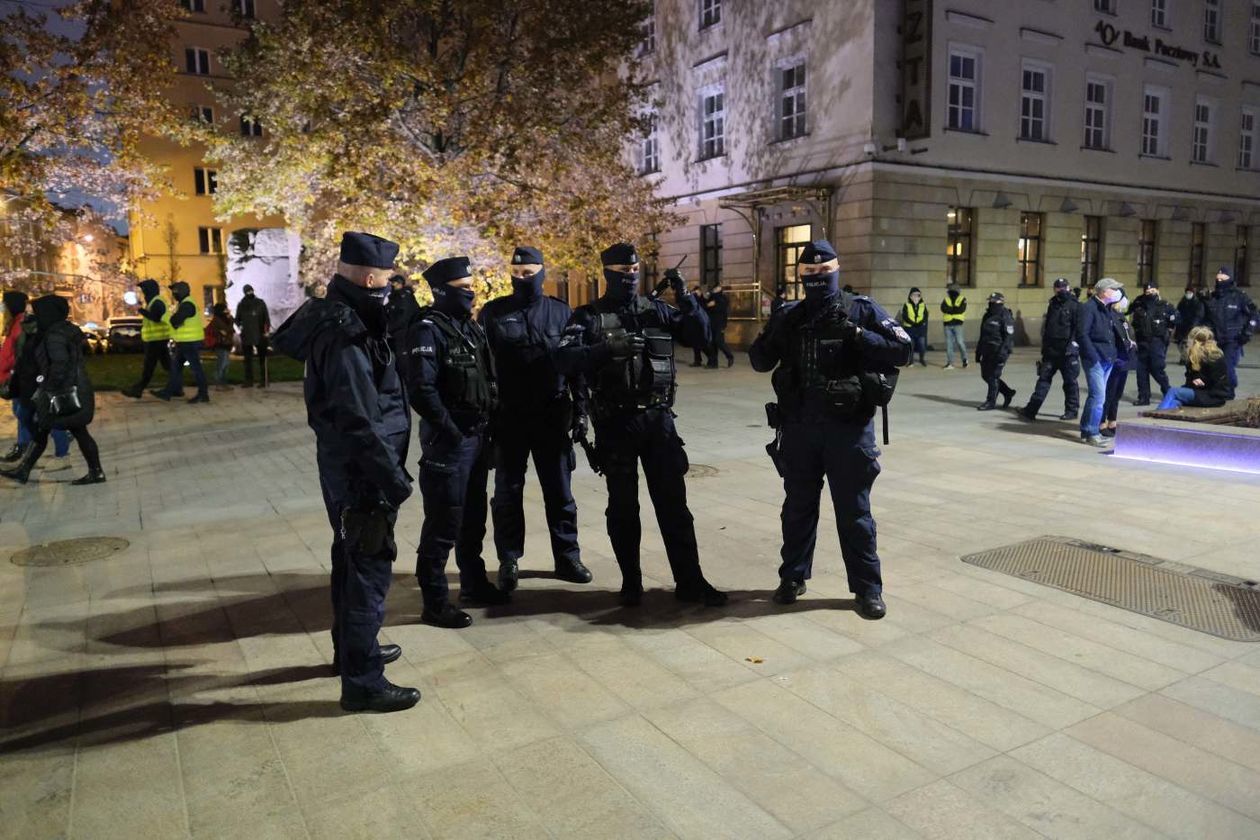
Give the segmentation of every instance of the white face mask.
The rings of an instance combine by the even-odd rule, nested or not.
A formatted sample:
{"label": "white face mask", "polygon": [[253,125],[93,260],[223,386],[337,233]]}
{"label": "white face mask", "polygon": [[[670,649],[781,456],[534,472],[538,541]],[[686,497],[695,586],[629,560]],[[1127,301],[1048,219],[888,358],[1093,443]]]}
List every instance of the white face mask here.
{"label": "white face mask", "polygon": [[1195,295],[1193,292],[1187,292],[1184,296],[1186,300],[1190,300],[1194,299]]}

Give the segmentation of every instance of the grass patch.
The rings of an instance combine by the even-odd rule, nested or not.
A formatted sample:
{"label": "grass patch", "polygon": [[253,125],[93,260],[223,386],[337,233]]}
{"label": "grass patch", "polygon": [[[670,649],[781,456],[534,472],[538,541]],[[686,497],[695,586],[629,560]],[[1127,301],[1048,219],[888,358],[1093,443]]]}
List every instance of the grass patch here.
{"label": "grass patch", "polygon": [[[143,366],[143,353],[124,353],[86,356],[84,361],[90,379],[96,391],[116,391],[132,385],[139,380]],[[289,357],[277,355],[268,360],[271,382],[298,381],[303,380],[303,364]],[[241,384],[244,380],[243,358],[232,357],[228,371],[228,381],[232,384]],[[213,383],[216,359],[213,353],[203,353],[201,359],[208,378]],[[153,386],[159,387],[166,382],[165,372],[155,372]],[[186,388],[192,382],[192,375],[186,371],[184,376]]]}

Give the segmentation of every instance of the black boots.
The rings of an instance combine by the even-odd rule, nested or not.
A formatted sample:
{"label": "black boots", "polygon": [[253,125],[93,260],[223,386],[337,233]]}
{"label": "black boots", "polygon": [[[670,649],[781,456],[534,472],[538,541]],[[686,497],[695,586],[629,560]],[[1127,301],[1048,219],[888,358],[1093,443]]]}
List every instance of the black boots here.
{"label": "black boots", "polygon": [[376,692],[366,693],[352,693],[343,691],[340,701],[341,709],[350,712],[366,711],[384,713],[406,710],[413,707],[419,702],[421,694],[418,689],[393,685],[386,680],[385,686]]}
{"label": "black boots", "polygon": [[[400,646],[395,644],[379,645],[379,652],[383,666],[400,659],[402,651]],[[339,655],[335,652],[331,668],[334,675],[340,675],[340,666]]]}
{"label": "black boots", "polygon": [[575,559],[570,561],[565,561],[555,564],[555,578],[569,582],[583,584],[591,582],[593,578],[592,572],[579,560]]}
{"label": "black boots", "polygon": [[99,467],[90,468],[88,473],[82,477],[71,482],[72,486],[80,486],[103,483],[107,480],[104,471]]}
{"label": "black boots", "polygon": [[483,581],[467,589],[461,588],[459,595],[460,602],[484,606],[500,606],[510,602],[510,593],[503,591],[496,587],[487,580]]}
{"label": "black boots", "polygon": [[498,575],[498,586],[501,591],[510,593],[516,589],[518,585],[519,575],[519,569],[517,561],[513,560],[501,562]]}
{"label": "black boots", "polygon": [[447,601],[433,606],[426,605],[421,616],[421,622],[429,625],[447,629],[461,629],[472,625],[472,617],[465,612],[455,607]]}
{"label": "black boots", "polygon": [[7,463],[12,463],[19,460],[25,451],[25,447],[14,444],[10,450],[0,459],[0,462]]}
{"label": "black boots", "polygon": [[807,587],[805,582],[787,579],[782,580],[772,597],[773,601],[779,604],[788,605],[796,602],[798,597],[806,593]]}
{"label": "black boots", "polygon": [[862,596],[855,596],[857,612],[864,618],[870,620],[875,620],[882,619],[886,614],[886,606],[880,594],[876,593]]}
{"label": "black boots", "polygon": [[691,603],[700,603],[706,606],[724,606],[728,600],[727,594],[718,590],[702,578],[698,581],[687,585],[678,585],[675,591],[675,600]]}
{"label": "black boots", "polygon": [[37,459],[35,455],[35,447],[32,443],[24,452],[16,464],[8,469],[0,470],[0,476],[7,478],[22,484],[27,483],[32,469]]}
{"label": "black boots", "polygon": [[1002,393],[1003,402],[1001,407],[1004,409],[1008,409],[1017,391],[1013,388],[1009,388]]}

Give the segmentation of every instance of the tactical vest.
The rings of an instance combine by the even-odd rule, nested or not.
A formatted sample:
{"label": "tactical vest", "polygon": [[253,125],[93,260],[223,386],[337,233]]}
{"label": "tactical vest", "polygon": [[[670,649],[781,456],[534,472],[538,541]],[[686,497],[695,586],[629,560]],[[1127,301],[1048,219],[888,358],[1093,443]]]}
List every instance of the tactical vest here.
{"label": "tactical vest", "polygon": [[596,371],[590,384],[596,411],[602,413],[652,408],[668,408],[673,406],[677,386],[673,339],[656,307],[644,297],[638,296],[624,317],[602,299],[588,306],[596,318],[598,333],[606,339],[619,333],[641,334],[645,340],[645,350],[636,357],[611,361]]}
{"label": "tactical vest", "polygon": [[1169,326],[1167,308],[1164,302],[1157,300],[1153,300],[1132,308],[1132,326],[1137,338],[1141,340],[1164,337]]}
{"label": "tactical vest", "polygon": [[[185,320],[177,327],[172,325],[171,338],[178,343],[196,342],[204,340],[204,327],[199,313],[194,311],[193,315]],[[181,308],[185,302],[191,302],[191,298],[186,298],[175,305]]]}
{"label": "tactical vest", "polygon": [[838,303],[811,319],[805,320],[788,330],[787,352],[772,377],[772,383],[782,410],[789,416],[799,416],[803,413],[821,414],[833,419],[866,421],[873,414],[875,403],[864,391],[859,351],[844,339],[842,326],[845,318],[843,303]]}
{"label": "tactical vest", "polygon": [[161,302],[163,306],[163,315],[160,323],[142,316],[141,329],[141,338],[143,342],[160,341],[167,341],[171,336],[170,316],[171,312],[169,304],[159,296],[148,302],[146,306],[152,306],[152,302]]}
{"label": "tactical vest", "polygon": [[449,411],[486,415],[494,409],[497,401],[497,389],[493,364],[485,334],[480,325],[470,319],[469,323],[475,332],[476,340],[471,339],[447,316],[430,308],[423,311],[424,316],[447,340],[446,356],[441,361],[437,387],[443,403]]}

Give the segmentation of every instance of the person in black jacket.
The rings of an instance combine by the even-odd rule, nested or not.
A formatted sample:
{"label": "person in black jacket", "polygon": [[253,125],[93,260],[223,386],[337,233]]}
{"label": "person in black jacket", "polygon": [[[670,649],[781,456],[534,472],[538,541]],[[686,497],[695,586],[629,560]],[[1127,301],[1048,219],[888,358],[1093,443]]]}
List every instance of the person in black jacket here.
{"label": "person in black jacket", "polygon": [[1211,327],[1219,345],[1224,354],[1229,373],[1230,389],[1230,399],[1234,399],[1234,392],[1237,386],[1237,367],[1244,354],[1243,348],[1250,340],[1257,326],[1258,313],[1255,304],[1234,282],[1232,269],[1221,265],[1216,276],[1214,290],[1205,303],[1204,324]]}
{"label": "person in black jacket", "polygon": [[981,374],[988,387],[985,401],[976,407],[979,411],[994,410],[999,391],[1003,399],[1003,408],[1008,408],[1016,392],[1000,378],[1014,346],[1015,322],[1013,314],[1005,305],[1004,294],[995,291],[988,299],[988,306],[982,318],[980,333],[975,350],[975,356],[981,367]]}
{"label": "person in black jacket", "polygon": [[87,429],[94,416],[94,393],[83,363],[83,335],[78,327],[68,322],[69,304],[65,298],[50,295],[35,299],[32,305],[32,315],[41,337],[32,350],[37,372],[37,387],[31,398],[35,408],[35,429],[33,441],[13,468],[0,471],[1,475],[24,484],[28,481],[31,470],[45,450],[54,426],[69,431],[76,441],[88,465],[88,474],[72,482],[75,486],[106,482],[106,476],[101,466],[98,446]]}
{"label": "person in black jacket", "polygon": [[183,381],[183,368],[186,363],[193,374],[198,393],[188,400],[188,404],[210,403],[207,379],[199,356],[203,345],[204,331],[197,305],[191,296],[189,284],[179,280],[169,287],[176,302],[170,317],[170,323],[176,350],[171,359],[170,378],[167,387],[152,394],[160,399],[167,400],[182,393]]}
{"label": "person in black jacket", "polygon": [[724,333],[728,322],[730,306],[729,298],[723,290],[721,282],[712,287],[703,300],[709,318],[711,337],[707,350],[707,368],[718,368],[717,356],[719,351],[725,356],[728,368],[734,364],[734,355],[727,345]]}
{"label": "person in black jacket", "polygon": [[377,644],[397,549],[393,533],[399,507],[411,494],[411,479],[404,468],[411,429],[410,416],[387,333],[385,302],[398,245],[370,234],[349,231],[342,237],[338,267],[323,299],[310,298],[275,332],[275,347],[305,364],[304,391],[308,420],[316,439],[316,460],[328,518],[333,531],[331,577],[333,668],[341,677],[341,707],[348,711],[396,712],[413,706],[421,699],[418,689],[396,686],[384,677],[384,665],[402,655],[399,646]]}
{"label": "person in black jacket", "polygon": [[1184,344],[1191,329],[1201,324],[1204,314],[1204,304],[1193,286],[1187,286],[1184,292],[1182,300],[1178,301],[1174,337],[1179,346]]}
{"label": "person in black jacket", "polygon": [[1067,279],[1060,276],[1054,283],[1054,295],[1051,299],[1041,328],[1041,358],[1038,364],[1038,380],[1030,401],[1016,414],[1026,419],[1034,421],[1049,392],[1054,376],[1057,372],[1061,376],[1066,408],[1059,420],[1075,420],[1079,412],[1079,391],[1078,378],[1080,370],[1079,348],[1076,342],[1076,329],[1079,312],[1079,304]]}
{"label": "person in black jacket", "polygon": [[1228,369],[1224,353],[1218,345],[1210,328],[1200,326],[1192,329],[1187,336],[1186,383],[1184,387],[1172,387],[1164,396],[1158,409],[1167,410],[1186,406],[1197,407],[1217,407],[1225,404],[1229,399],[1230,387]]}
{"label": "person in black jacket", "polygon": [[1086,376],[1088,391],[1081,415],[1080,426],[1082,440],[1090,445],[1103,446],[1107,443],[1100,432],[1106,405],[1107,382],[1112,369],[1116,364],[1124,338],[1111,307],[1123,297],[1122,285],[1113,278],[1105,277],[1096,282],[1089,300],[1082,302],[1077,325],[1077,343],[1080,349],[1081,364]]}
{"label": "person in black jacket", "polygon": [[1136,367],[1137,351],[1138,347],[1131,324],[1125,319],[1131,303],[1123,296],[1120,300],[1111,306],[1115,324],[1120,334],[1117,359],[1108,376],[1106,396],[1103,417],[1100,427],[1100,435],[1105,438],[1113,438],[1116,434],[1119,403],[1123,395],[1128,379],[1129,371]]}
{"label": "person in black jacket", "polygon": [[267,303],[256,295],[252,285],[244,285],[243,296],[236,309],[235,320],[240,332],[244,365],[244,387],[251,388],[255,385],[253,361],[256,355],[259,361],[259,385],[266,388],[268,384],[267,367],[268,337],[271,330],[271,325]]}
{"label": "person in black jacket", "polygon": [[1159,385],[1162,393],[1166,393],[1171,386],[1165,370],[1169,342],[1178,314],[1171,304],[1161,299],[1157,282],[1153,279],[1144,282],[1142,295],[1132,302],[1130,309],[1130,317],[1136,349],[1131,369],[1135,372],[1137,383],[1137,399],[1133,405],[1146,406],[1150,404],[1150,378],[1154,379]]}
{"label": "person in black jacket", "polygon": [[139,281],[138,286],[144,298],[143,305],[135,309],[141,317],[141,335],[144,346],[143,368],[139,381],[127,388],[122,389],[121,393],[129,398],[140,399],[159,365],[167,373],[168,379],[161,391],[171,393],[176,396],[182,396],[182,379],[173,390],[169,375],[171,363],[169,351],[170,328],[169,315],[165,301],[161,298],[159,283],[151,278]]}

